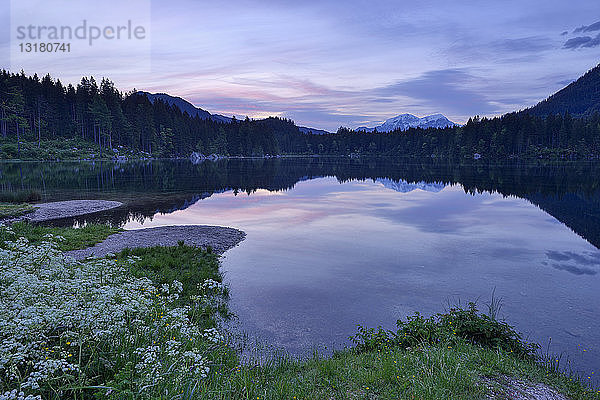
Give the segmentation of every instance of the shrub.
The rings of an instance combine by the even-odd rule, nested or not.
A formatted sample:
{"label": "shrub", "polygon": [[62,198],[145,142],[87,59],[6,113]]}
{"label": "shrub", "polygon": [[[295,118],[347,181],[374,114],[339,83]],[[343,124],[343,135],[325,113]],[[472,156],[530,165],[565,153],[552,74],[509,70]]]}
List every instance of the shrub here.
{"label": "shrub", "polygon": [[462,341],[478,345],[487,348],[500,349],[514,354],[523,358],[534,358],[539,345],[526,343],[511,325],[479,312],[475,303],[469,303],[467,308],[452,308],[448,312],[435,315],[427,318],[418,313],[408,317],[405,321],[397,320],[397,332],[383,330],[382,328],[374,329],[369,329],[359,326],[357,334],[351,337],[356,346],[357,351],[370,351],[392,345],[408,348],[417,346],[436,345],[440,344],[452,346]]}
{"label": "shrub", "polygon": [[0,146],[0,154],[1,158],[12,159],[17,157],[18,155],[18,149],[17,144],[11,143],[5,143]]}

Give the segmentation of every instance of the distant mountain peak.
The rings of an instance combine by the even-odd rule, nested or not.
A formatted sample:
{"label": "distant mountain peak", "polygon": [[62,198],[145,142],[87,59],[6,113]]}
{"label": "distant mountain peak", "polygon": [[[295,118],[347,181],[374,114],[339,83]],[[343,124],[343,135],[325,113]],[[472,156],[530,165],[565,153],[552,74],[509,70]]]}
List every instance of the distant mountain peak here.
{"label": "distant mountain peak", "polygon": [[439,114],[433,114],[426,117],[422,117],[425,118],[429,118],[433,119],[446,118],[443,114],[437,113]]}
{"label": "distant mountain peak", "polygon": [[430,128],[443,128],[455,126],[457,124],[451,121],[442,114],[439,113],[426,116],[421,118],[411,114],[405,113],[386,120],[383,124],[373,128],[360,127],[355,130],[360,131],[372,132],[376,130],[379,132],[389,132],[397,130],[403,131],[412,128],[421,128],[425,129]]}
{"label": "distant mountain peak", "polygon": [[392,190],[403,193],[407,193],[411,192],[415,190],[419,190],[428,192],[437,193],[441,191],[447,186],[442,183],[436,182],[431,183],[422,181],[418,182],[410,183],[405,180],[401,180],[397,181],[386,178],[381,178],[376,180],[385,187]]}

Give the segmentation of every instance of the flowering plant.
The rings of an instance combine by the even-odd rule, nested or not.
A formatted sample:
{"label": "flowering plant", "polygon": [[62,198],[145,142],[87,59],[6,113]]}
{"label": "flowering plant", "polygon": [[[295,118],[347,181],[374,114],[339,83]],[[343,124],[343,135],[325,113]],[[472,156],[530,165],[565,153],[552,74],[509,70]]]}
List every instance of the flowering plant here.
{"label": "flowering plant", "polygon": [[[175,305],[184,287],[177,281],[157,287],[150,279],[131,275],[128,270],[137,260],[132,257],[125,260],[103,259],[78,262],[59,251],[56,244],[62,238],[49,235],[42,244],[31,245],[24,237],[6,242],[0,252],[0,400],[82,397],[78,393],[92,390],[108,396],[126,392],[142,398],[181,392],[183,387],[206,378],[210,370],[209,349],[225,339],[215,328],[203,329],[193,315],[193,305]],[[203,300],[222,291],[222,284],[208,279],[200,295]]]}

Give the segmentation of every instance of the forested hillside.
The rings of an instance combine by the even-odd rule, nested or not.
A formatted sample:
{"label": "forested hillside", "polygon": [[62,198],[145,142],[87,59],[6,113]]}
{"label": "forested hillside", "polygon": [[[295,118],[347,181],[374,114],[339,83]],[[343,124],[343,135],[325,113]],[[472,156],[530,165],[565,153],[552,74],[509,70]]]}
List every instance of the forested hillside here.
{"label": "forested hillside", "polygon": [[600,113],[585,119],[576,119],[567,114],[542,118],[526,114],[512,113],[493,119],[474,117],[461,127],[438,129],[424,129],[414,128],[403,132],[399,131],[372,134],[340,129],[337,135],[325,135],[310,141],[313,148],[322,146],[327,151],[334,153],[342,149],[373,153],[382,152],[386,154],[425,157],[472,158],[476,152],[485,158],[540,157],[549,158],[582,158],[597,157],[600,153]]}
{"label": "forested hillside", "polygon": [[[499,159],[518,157],[564,158],[587,158],[600,156],[600,115],[588,108],[583,117],[574,119],[566,105],[563,109],[552,97],[538,106],[553,104],[556,111],[540,117],[534,111],[514,113],[491,119],[474,117],[461,127],[398,130],[386,133],[367,133],[341,128],[334,134],[313,135],[301,133],[293,121],[277,118],[237,121],[227,123],[188,115],[175,105],[170,105],[157,98],[152,103],[146,95],[137,92],[121,93],[109,79],[102,79],[99,85],[93,78],[83,78],[77,86],[65,85],[47,75],[40,79],[36,74],[32,77],[1,71],[0,76],[0,158],[24,158],[21,152],[24,145],[31,147],[50,140],[60,143],[66,139],[91,144],[101,155],[116,156],[123,153],[122,149],[129,149],[156,157],[186,157],[195,151],[207,154],[213,153],[232,156],[257,156],[280,154],[318,154],[333,155],[370,154],[398,156],[459,158],[471,158],[478,153],[482,158]],[[600,72],[597,68],[588,73],[575,85],[574,100],[564,100],[567,105],[585,99],[586,104],[598,103],[597,76]],[[567,99],[560,91],[556,96]]]}
{"label": "forested hillside", "polygon": [[18,145],[21,141],[40,141],[59,138],[78,138],[95,144],[101,149],[123,147],[135,149],[157,156],[187,156],[193,151],[234,155],[258,155],[279,153],[283,144],[287,151],[302,151],[306,149],[304,138],[291,121],[275,118],[258,121],[237,121],[227,124],[188,115],[175,106],[171,106],[158,99],[151,103],[145,95],[134,92],[124,94],[117,90],[111,81],[103,78],[99,85],[93,78],[83,78],[77,86],[65,86],[58,80],[53,80],[48,74],[41,79],[36,75],[28,77],[23,74],[11,74],[2,70],[0,77],[1,136],[4,140]]}
{"label": "forested hillside", "polygon": [[577,80],[566,87],[535,106],[523,112],[539,116],[544,116],[568,113],[574,116],[590,116],[596,113],[600,112],[600,65],[598,65]]}

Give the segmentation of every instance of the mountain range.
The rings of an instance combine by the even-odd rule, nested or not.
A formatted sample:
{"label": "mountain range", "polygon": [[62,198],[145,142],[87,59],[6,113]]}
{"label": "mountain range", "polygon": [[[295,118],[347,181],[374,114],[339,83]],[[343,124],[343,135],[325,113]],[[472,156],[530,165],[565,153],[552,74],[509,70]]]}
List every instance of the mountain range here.
{"label": "mountain range", "polygon": [[[152,104],[153,102],[158,99],[172,106],[173,105],[177,106],[182,112],[187,112],[192,118],[197,116],[203,119],[209,119],[218,122],[227,123],[231,123],[232,118],[217,114],[213,114],[201,108],[195,106],[183,98],[169,95],[165,93],[151,93],[143,91],[137,91],[138,94],[146,96]],[[297,127],[301,133],[319,135],[331,134],[332,133],[324,130],[300,126]]]}
{"label": "mountain range", "polygon": [[203,119],[208,119],[219,122],[230,123],[233,119],[228,117],[217,114],[212,114],[209,112],[195,106],[181,97],[172,96],[165,93],[151,93],[143,91],[139,91],[138,94],[146,96],[152,104],[153,102],[158,99],[172,106],[173,105],[177,106],[182,112],[187,112],[192,118],[197,116]]}
{"label": "mountain range", "polygon": [[394,191],[403,193],[407,193],[411,192],[415,190],[420,190],[435,193],[439,192],[444,189],[446,185],[442,183],[434,182],[431,183],[422,181],[413,183],[410,183],[405,180],[398,180],[398,181],[386,178],[380,178],[376,181],[381,184],[385,187]]}
{"label": "mountain range", "polygon": [[[362,127],[355,129],[358,131],[372,132],[376,130],[379,132],[389,132],[397,130],[403,131],[412,128],[443,128],[457,125],[441,114],[436,114],[427,116],[420,118],[410,114],[403,114],[387,120],[382,125],[372,128]],[[213,114],[201,108],[195,106],[183,98],[169,95],[165,93],[151,93],[139,90],[138,94],[146,96],[152,104],[158,99],[168,104],[177,106],[183,112],[187,112],[192,118],[197,116],[203,119],[209,119],[217,122],[230,123],[232,118],[217,114]],[[299,131],[306,134],[321,135],[331,134],[331,132],[324,130],[307,127],[298,126]]]}
{"label": "mountain range", "polygon": [[434,114],[420,118],[411,114],[402,114],[387,120],[381,125],[372,128],[362,127],[356,128],[356,131],[373,132],[375,131],[380,132],[390,132],[398,130],[403,131],[412,128],[421,128],[425,129],[430,128],[444,128],[458,125],[441,114]]}
{"label": "mountain range", "polygon": [[[568,113],[575,117],[584,117],[591,116],[595,113],[600,113],[600,64],[590,70],[578,79],[556,93],[532,107],[522,110],[521,113],[544,117],[552,115]],[[404,131],[411,128],[446,128],[460,125],[451,121],[442,114],[436,114],[420,117],[406,113],[386,120],[383,124],[371,128],[362,126],[355,129],[355,131],[373,132],[381,132]],[[176,105],[182,112],[186,112],[193,117],[197,116],[203,119],[209,119],[217,122],[230,123],[232,118],[217,114],[213,114],[195,106],[183,98],[172,96],[165,93],[152,93],[141,91],[137,93],[146,96],[152,104],[157,98],[170,105]],[[301,133],[317,135],[324,135],[332,133],[324,130],[300,126],[297,128]]]}

